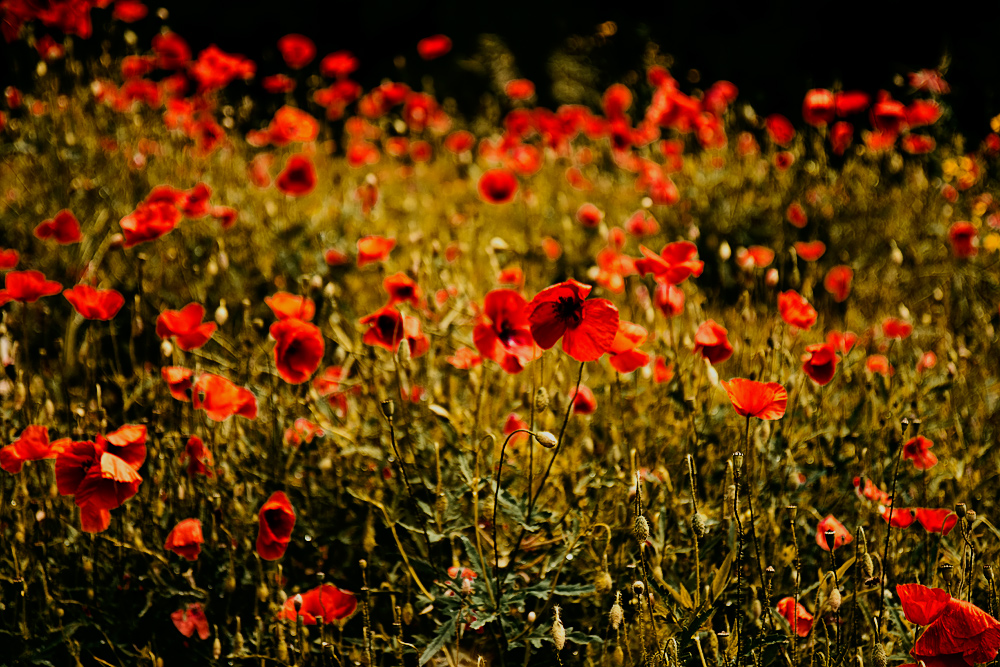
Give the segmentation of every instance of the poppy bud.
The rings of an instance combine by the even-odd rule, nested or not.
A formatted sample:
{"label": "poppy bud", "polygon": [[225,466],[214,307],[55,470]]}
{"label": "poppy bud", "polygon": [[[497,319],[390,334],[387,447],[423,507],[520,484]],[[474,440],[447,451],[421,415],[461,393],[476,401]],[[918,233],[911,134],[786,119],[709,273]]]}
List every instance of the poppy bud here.
{"label": "poppy bud", "polygon": [[620,603],[621,596],[620,592],[616,594],[616,599],[609,613],[609,619],[612,625],[613,629],[618,630],[623,620],[623,609]]}
{"label": "poppy bud", "polygon": [[863,554],[867,552],[866,536],[863,527],[858,526],[856,530],[856,539],[858,547]]}
{"label": "poppy bud", "polygon": [[555,619],[553,623],[551,631],[553,642],[558,652],[561,651],[565,644],[566,638],[566,632],[563,624],[560,618],[560,609],[557,605],[554,610]]}
{"label": "poppy bud", "polygon": [[837,612],[842,604],[842,596],[838,588],[834,587],[831,592],[829,597],[829,601],[830,607],[833,612]]}
{"label": "poppy bud", "polygon": [[727,241],[724,240],[719,247],[719,256],[722,261],[726,261],[732,256],[732,251],[730,246]]}
{"label": "poppy bud", "polygon": [[303,599],[301,594],[296,594],[293,599],[293,605],[296,613],[299,613],[302,607]]}
{"label": "poppy bud", "polygon": [[779,274],[776,268],[770,268],[765,275],[765,284],[769,287],[773,287],[777,285],[779,281]]}
{"label": "poppy bud", "polygon": [[695,513],[691,519],[692,530],[696,537],[700,538],[706,535],[708,531],[705,522],[705,517],[700,513]]}
{"label": "poppy bud", "polygon": [[624,664],[624,654],[623,650],[620,646],[616,646],[612,654],[612,658],[613,664],[619,667]]}
{"label": "poppy bud", "polygon": [[472,580],[463,576],[461,588],[461,592],[465,595],[469,595],[472,591]]}
{"label": "poppy bud", "polygon": [[749,612],[750,618],[754,621],[758,620],[762,614],[762,605],[759,598],[754,598],[751,604]]}
{"label": "poppy bud", "polygon": [[862,573],[863,577],[866,581],[873,578],[874,574],[874,565],[870,554],[865,551],[862,561]]}
{"label": "poppy bud", "polygon": [[227,321],[229,316],[228,311],[226,307],[226,303],[224,299],[222,299],[219,306],[216,310],[214,315],[216,323],[220,326],[223,326]]}
{"label": "poppy bud", "polygon": [[84,557],[82,563],[82,568],[85,574],[91,574],[93,571],[93,561],[88,557]]}
{"label": "poppy bud", "polygon": [[[634,527],[633,531],[637,541],[641,545],[645,543],[649,536],[649,526],[645,517],[640,514],[638,514],[634,522]],[[636,582],[640,584],[642,582]]]}
{"label": "poppy bud", "polygon": [[172,343],[168,340],[164,340],[161,344],[161,353],[163,357],[170,357],[173,351],[173,347]]}
{"label": "poppy bud", "polygon": [[221,641],[217,635],[213,643],[213,659],[218,660],[221,654],[222,647],[221,646]]}
{"label": "poppy bud", "polygon": [[403,606],[401,616],[402,620],[405,625],[409,625],[413,622],[414,616],[414,609],[411,603],[408,602]]}
{"label": "poppy bud", "polygon": [[266,601],[269,595],[269,589],[265,584],[261,584],[257,589],[257,596],[260,601]]}
{"label": "poppy bud", "polygon": [[533,611],[528,613],[527,619],[529,623],[529,624],[533,624],[537,618],[536,613]]}
{"label": "poppy bud", "polygon": [[234,591],[236,587],[236,581],[235,577],[231,574],[224,580],[224,591],[230,593]]}
{"label": "poppy bud", "polygon": [[613,584],[610,574],[606,571],[600,571],[596,577],[594,585],[595,587],[595,591],[600,594],[604,594],[610,590]]}
{"label": "poppy bud", "polygon": [[535,440],[545,447],[550,449],[556,447],[558,442],[555,436],[551,432],[545,431],[534,433]]}
{"label": "poppy bud", "polygon": [[872,661],[873,667],[886,667],[887,663],[887,655],[884,646],[880,641],[874,645],[872,652]]}
{"label": "poppy bud", "polygon": [[549,406],[549,396],[547,390],[543,387],[539,387],[535,394],[534,401],[534,405],[536,412],[542,412]]}

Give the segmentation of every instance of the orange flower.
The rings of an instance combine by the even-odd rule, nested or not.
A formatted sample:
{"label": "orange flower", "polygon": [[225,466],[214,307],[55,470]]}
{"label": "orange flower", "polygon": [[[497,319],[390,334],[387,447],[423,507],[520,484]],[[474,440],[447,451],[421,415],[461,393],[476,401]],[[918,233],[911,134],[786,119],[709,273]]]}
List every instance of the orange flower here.
{"label": "orange flower", "polygon": [[831,513],[817,525],[816,543],[824,550],[829,551],[830,547],[827,541],[826,534],[829,530],[834,533],[834,540],[833,547],[834,549],[852,542],[853,538],[850,532]]}
{"label": "orange flower", "polygon": [[802,604],[796,603],[794,597],[785,597],[777,603],[776,607],[778,612],[787,620],[792,629],[792,631],[800,637],[806,637],[810,634],[814,618],[812,614],[808,612]]}
{"label": "orange flower", "polygon": [[817,316],[816,310],[797,291],[789,290],[778,295],[778,306],[782,319],[790,325],[798,329],[808,330],[815,324]]}
{"label": "orange flower", "polygon": [[311,299],[286,292],[279,292],[271,296],[265,297],[264,301],[279,320],[295,318],[305,321],[311,321],[315,314],[315,304]]}
{"label": "orange flower", "polygon": [[787,391],[781,384],[772,382],[764,383],[742,378],[735,378],[728,382],[722,381],[722,385],[730,399],[737,414],[748,418],[755,417],[765,420],[773,420],[782,418],[785,413],[787,401]]}
{"label": "orange flower", "polygon": [[201,545],[204,541],[202,531],[202,523],[196,518],[189,518],[178,523],[168,535],[164,545],[164,549],[172,551],[190,561],[197,560],[201,550]]}

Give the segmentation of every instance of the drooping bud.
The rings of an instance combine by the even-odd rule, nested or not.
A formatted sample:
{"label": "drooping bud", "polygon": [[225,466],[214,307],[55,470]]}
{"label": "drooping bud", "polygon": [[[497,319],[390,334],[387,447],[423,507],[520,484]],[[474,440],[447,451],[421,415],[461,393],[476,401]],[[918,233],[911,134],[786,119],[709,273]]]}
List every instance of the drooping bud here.
{"label": "drooping bud", "polygon": [[829,601],[830,607],[833,612],[837,612],[842,604],[842,596],[838,587],[834,587],[831,592],[829,596]]}
{"label": "drooping bud", "polygon": [[623,620],[623,609],[620,603],[621,598],[621,594],[619,591],[616,595],[616,599],[609,613],[609,619],[612,625],[613,629],[617,630],[620,626]]}
{"label": "drooping bud", "polygon": [[535,440],[545,447],[551,449],[557,446],[558,442],[555,436],[551,432],[545,431],[534,433]]}
{"label": "drooping bud", "polygon": [[862,574],[864,579],[867,580],[873,578],[874,574],[874,564],[871,555],[866,551],[863,556],[862,563]]}

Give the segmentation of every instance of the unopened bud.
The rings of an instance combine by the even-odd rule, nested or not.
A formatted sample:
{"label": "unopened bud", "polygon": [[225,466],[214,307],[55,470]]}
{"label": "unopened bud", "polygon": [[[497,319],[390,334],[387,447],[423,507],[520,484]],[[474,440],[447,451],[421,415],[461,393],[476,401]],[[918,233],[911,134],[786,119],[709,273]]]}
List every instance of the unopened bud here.
{"label": "unopened bud", "polygon": [[831,592],[829,597],[829,601],[830,607],[833,612],[837,612],[842,604],[842,596],[838,587],[834,587]]}
{"label": "unopened bud", "polygon": [[293,605],[296,613],[299,613],[302,607],[303,603],[303,599],[301,594],[296,594],[293,599]]}
{"label": "unopened bud", "polygon": [[213,659],[218,660],[221,655],[222,648],[220,639],[216,635],[213,645]]}
{"label": "unopened bud", "polygon": [[887,663],[887,655],[884,646],[880,641],[874,645],[871,658],[873,667],[886,667]]}
{"label": "unopened bud", "polygon": [[645,543],[649,537],[649,526],[647,521],[643,515],[639,514],[636,517],[633,531],[637,541],[641,545]]}
{"label": "unopened bud", "polygon": [[534,398],[534,406],[536,412],[542,412],[549,406],[549,395],[545,387],[540,387],[536,392]]}
{"label": "unopened bud", "polygon": [[553,433],[547,431],[542,431],[534,434],[535,440],[545,447],[550,449],[555,447],[559,443]]}
{"label": "unopened bud", "polygon": [[596,575],[594,586],[597,593],[602,594],[607,593],[611,589],[613,582],[610,574],[606,571],[601,571]]}
{"label": "unopened bud", "polygon": [[874,564],[871,555],[867,551],[863,554],[862,565],[862,574],[864,579],[867,580],[873,578],[874,574]]}
{"label": "unopened bud", "polygon": [[228,321],[229,314],[226,306],[226,302],[223,298],[221,301],[220,299],[220,304],[216,310],[214,315],[216,323],[221,327]]}
{"label": "unopened bud", "polygon": [[691,519],[692,530],[696,537],[700,538],[705,536],[708,531],[705,521],[705,517],[700,513],[695,513]]}
{"label": "unopened bud", "polygon": [[530,611],[527,617],[529,624],[533,624],[535,621],[537,617],[536,613],[534,611]]}
{"label": "unopened bud", "polygon": [[855,538],[859,549],[861,553],[866,553],[867,551],[866,535],[863,526],[858,526],[856,530],[856,534]]}
{"label": "unopened bud", "polygon": [[560,609],[557,605],[554,609],[554,614],[555,618],[551,630],[552,639],[557,651],[561,651],[565,645],[566,637],[566,632],[563,624],[560,618]]}
{"label": "unopened bud", "polygon": [[173,351],[173,347],[172,343],[168,340],[163,340],[160,347],[161,349],[161,355],[164,357],[170,357]]}
{"label": "unopened bud", "polygon": [[609,613],[609,619],[612,625],[613,629],[617,630],[620,626],[623,620],[623,609],[620,603],[621,596],[620,592],[616,595],[616,599]]}
{"label": "unopened bud", "polygon": [[612,653],[612,660],[613,664],[617,667],[621,667],[624,662],[624,654],[623,650],[620,646],[616,646]]}

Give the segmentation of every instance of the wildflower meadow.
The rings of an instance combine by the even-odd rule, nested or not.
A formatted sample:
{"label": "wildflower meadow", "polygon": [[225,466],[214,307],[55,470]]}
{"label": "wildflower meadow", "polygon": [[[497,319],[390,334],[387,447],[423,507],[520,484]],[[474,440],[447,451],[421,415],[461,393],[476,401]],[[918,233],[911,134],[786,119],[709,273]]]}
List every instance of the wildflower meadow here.
{"label": "wildflower meadow", "polygon": [[[365,63],[346,50],[321,53],[307,35],[289,33],[273,45],[280,58],[261,63],[228,50],[225,31],[200,51],[171,28],[169,11],[135,0],[0,0],[0,32],[33,73],[29,86],[0,85],[0,642],[1,665],[312,665],[820,667],[991,665],[999,652],[1000,482],[1000,117],[966,137],[953,125],[946,64],[925,63],[878,90],[856,90],[848,79],[802,92],[801,113],[784,115],[742,102],[736,81],[696,81],[672,72],[670,57],[650,49],[639,76],[599,90],[569,58],[555,68],[560,105],[546,109],[501,42],[484,35],[476,53],[456,54],[447,35],[416,35],[405,50],[409,77],[366,88],[354,79]],[[422,68],[450,59],[481,68],[489,80],[479,112],[465,115]]]}

